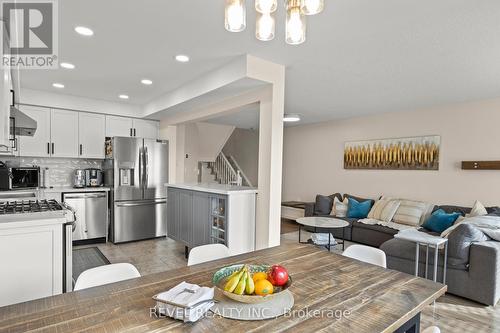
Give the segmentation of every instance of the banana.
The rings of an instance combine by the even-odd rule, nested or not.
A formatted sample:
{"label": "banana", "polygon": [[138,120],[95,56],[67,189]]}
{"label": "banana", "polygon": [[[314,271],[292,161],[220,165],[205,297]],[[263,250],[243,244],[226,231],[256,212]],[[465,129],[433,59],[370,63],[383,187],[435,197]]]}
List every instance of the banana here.
{"label": "banana", "polygon": [[235,273],[237,273],[236,275],[232,274],[226,283],[224,287],[224,290],[228,292],[233,292],[238,285],[241,277],[243,275],[244,271],[245,270],[241,270]]}
{"label": "banana", "polygon": [[247,279],[246,270],[244,270],[238,283],[236,288],[234,289],[233,293],[240,295],[241,295],[245,292],[246,280]]}
{"label": "banana", "polygon": [[246,294],[251,295],[254,293],[255,289],[254,281],[253,280],[248,270],[247,269],[246,276],[246,285],[245,290]]}

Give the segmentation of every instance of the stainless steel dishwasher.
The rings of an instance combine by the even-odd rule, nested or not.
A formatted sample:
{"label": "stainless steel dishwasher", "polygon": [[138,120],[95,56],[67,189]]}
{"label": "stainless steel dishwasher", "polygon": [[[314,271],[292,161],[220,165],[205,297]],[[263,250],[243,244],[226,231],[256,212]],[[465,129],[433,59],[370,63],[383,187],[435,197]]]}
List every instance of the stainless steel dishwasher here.
{"label": "stainless steel dishwasher", "polygon": [[63,193],[63,201],[73,208],[76,214],[76,227],[73,233],[73,240],[76,241],[88,240],[102,238],[106,238],[107,242],[108,218],[108,197],[106,192],[91,192],[87,193],[83,192],[79,193]]}

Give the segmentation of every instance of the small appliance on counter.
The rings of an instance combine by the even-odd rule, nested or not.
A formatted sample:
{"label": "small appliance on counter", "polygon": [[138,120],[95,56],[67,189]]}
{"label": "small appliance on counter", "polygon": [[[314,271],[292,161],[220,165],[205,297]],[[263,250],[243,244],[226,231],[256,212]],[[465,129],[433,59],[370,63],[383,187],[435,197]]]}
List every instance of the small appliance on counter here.
{"label": "small appliance on counter", "polygon": [[31,167],[7,167],[3,162],[0,166],[0,190],[9,190],[30,189],[34,189],[39,188],[40,168],[35,166]]}
{"label": "small appliance on counter", "polygon": [[100,169],[96,169],[90,168],[89,169],[85,169],[85,186],[88,187],[98,187],[103,186],[103,173]]}
{"label": "small appliance on counter", "polygon": [[84,169],[76,169],[74,175],[74,179],[73,184],[74,188],[84,188],[86,185],[86,173]]}

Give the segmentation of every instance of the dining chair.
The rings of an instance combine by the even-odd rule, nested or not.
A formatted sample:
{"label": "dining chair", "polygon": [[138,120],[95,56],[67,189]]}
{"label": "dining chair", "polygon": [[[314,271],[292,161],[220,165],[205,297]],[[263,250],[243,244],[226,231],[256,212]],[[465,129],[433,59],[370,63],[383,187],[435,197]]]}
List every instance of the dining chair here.
{"label": "dining chair", "polygon": [[429,327],[423,330],[421,333],[441,333],[440,329],[436,326],[432,326],[430,327]]}
{"label": "dining chair", "polygon": [[207,245],[203,245],[192,248],[189,254],[188,261],[188,266],[189,266],[205,262],[224,258],[230,256],[229,249],[225,245],[221,244],[209,244]]}
{"label": "dining chair", "polygon": [[355,259],[368,263],[380,266],[386,269],[386,257],[385,253],[381,250],[376,248],[371,247],[362,245],[355,244],[350,246],[343,252],[343,256]]}
{"label": "dining chair", "polygon": [[127,263],[119,263],[115,264],[104,265],[86,270],[79,275],[75,284],[74,291],[107,284],[125,280],[140,277],[140,273],[134,265]]}

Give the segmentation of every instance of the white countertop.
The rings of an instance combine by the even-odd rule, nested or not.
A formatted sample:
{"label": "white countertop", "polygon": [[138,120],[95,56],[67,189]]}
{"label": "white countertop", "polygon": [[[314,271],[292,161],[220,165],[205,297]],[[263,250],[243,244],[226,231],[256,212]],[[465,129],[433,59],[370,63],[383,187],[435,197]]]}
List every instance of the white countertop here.
{"label": "white countertop", "polygon": [[239,186],[223,184],[211,183],[192,183],[170,184],[166,183],[165,186],[189,190],[204,192],[220,194],[226,195],[247,193],[248,194],[257,194],[258,190],[255,188],[243,186]]}
{"label": "white countertop", "polygon": [[44,188],[40,188],[39,190],[40,192],[51,193],[73,192],[105,192],[110,191],[110,187],[94,187],[76,188],[68,186],[69,187],[62,187]]}

